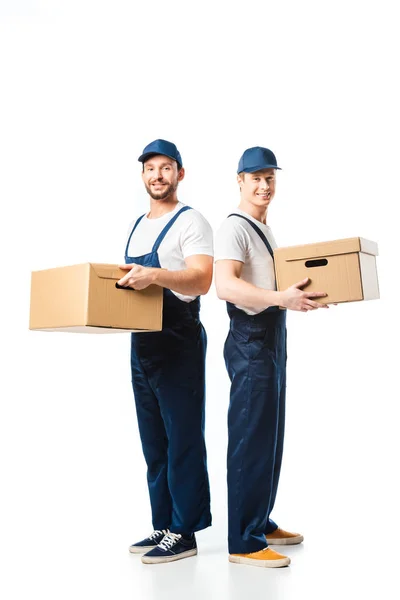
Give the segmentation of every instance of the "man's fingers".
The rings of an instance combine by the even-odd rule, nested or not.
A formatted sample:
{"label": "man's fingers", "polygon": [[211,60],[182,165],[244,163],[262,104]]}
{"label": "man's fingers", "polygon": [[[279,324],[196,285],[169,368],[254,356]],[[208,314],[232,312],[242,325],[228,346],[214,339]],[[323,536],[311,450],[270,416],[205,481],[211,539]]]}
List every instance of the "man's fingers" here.
{"label": "man's fingers", "polygon": [[125,265],[120,265],[118,266],[122,269],[129,270],[129,273],[128,273],[118,281],[119,286],[120,285],[129,285],[133,282],[129,282],[129,280],[132,276],[132,275],[138,271],[137,265],[131,264],[127,264]]}
{"label": "man's fingers", "polygon": [[306,278],[302,280],[296,283],[295,283],[293,287],[298,288],[300,288],[304,286],[309,282],[309,278]]}
{"label": "man's fingers", "polygon": [[122,286],[127,285],[128,285],[130,277],[130,275],[129,273],[126,275],[118,281],[118,284]]}
{"label": "man's fingers", "polygon": [[310,307],[311,307],[311,309],[325,308],[329,308],[330,307],[326,304],[320,303],[310,300],[307,302],[307,306]]}
{"label": "man's fingers", "polygon": [[319,292],[304,292],[307,298],[313,298],[326,297],[327,295],[327,293]]}

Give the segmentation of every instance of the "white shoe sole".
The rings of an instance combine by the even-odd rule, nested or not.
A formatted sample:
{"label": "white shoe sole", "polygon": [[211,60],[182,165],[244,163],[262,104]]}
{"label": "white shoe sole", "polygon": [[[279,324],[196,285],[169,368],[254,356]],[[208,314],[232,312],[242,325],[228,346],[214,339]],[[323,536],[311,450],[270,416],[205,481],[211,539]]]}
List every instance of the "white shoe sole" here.
{"label": "white shoe sole", "polygon": [[171,562],[192,556],[197,555],[197,549],[193,549],[176,555],[163,557],[149,557],[145,555],[141,557],[141,561],[146,564],[153,564]]}
{"label": "white shoe sole", "polygon": [[146,546],[140,547],[135,546],[131,546],[129,547],[129,551],[130,553],[139,554],[143,554],[155,548],[157,546],[152,546],[144,547]]}
{"label": "white shoe sole", "polygon": [[289,556],[281,559],[272,560],[268,560],[252,559],[252,558],[229,555],[229,562],[240,564],[252,565],[252,566],[268,568],[276,568],[288,566],[291,562]]}
{"label": "white shoe sole", "polygon": [[266,537],[266,538],[268,545],[294,545],[299,544],[303,542],[304,538],[302,535],[299,535],[295,537],[285,538],[275,539]]}

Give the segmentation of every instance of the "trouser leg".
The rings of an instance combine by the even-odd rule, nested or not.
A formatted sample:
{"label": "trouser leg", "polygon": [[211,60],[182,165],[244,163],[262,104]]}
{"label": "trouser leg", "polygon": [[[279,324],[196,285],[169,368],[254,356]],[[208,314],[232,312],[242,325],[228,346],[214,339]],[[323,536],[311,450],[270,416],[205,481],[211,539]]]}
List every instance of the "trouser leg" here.
{"label": "trouser leg", "polygon": [[267,546],[264,535],[267,529],[270,502],[273,495],[274,483],[274,473],[278,476],[278,465],[274,468],[280,430],[279,423],[279,371],[269,352],[262,349],[254,361],[245,344],[238,344],[230,333],[225,346],[225,356],[228,370],[231,380],[230,406],[228,416],[228,502],[229,524],[229,552],[234,553],[248,553],[257,551]]}
{"label": "trouser leg", "polygon": [[163,370],[157,381],[157,393],[168,439],[168,484],[172,499],[172,509],[171,530],[177,533],[189,533],[206,528],[211,524],[210,498],[204,430],[205,420],[205,362],[206,336],[203,328],[200,324],[194,339],[189,343],[185,339],[179,353],[176,348],[175,369]]}
{"label": "trouser leg", "polygon": [[167,434],[157,398],[154,393],[139,362],[133,351],[131,357],[132,380],[138,423],[143,452],[147,466],[147,478],[152,514],[153,528],[159,530],[170,528],[172,517],[172,501],[168,483],[168,443]]}

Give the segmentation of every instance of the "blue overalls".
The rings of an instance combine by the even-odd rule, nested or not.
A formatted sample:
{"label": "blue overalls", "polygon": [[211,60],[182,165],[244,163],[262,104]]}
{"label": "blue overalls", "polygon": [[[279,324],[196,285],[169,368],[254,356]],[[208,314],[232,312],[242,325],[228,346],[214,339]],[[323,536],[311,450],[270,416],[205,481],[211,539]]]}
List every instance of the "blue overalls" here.
{"label": "blue overalls", "polygon": [[[188,303],[180,300],[168,289],[163,290],[163,327],[161,332],[131,333],[131,373],[139,428],[144,456],[148,467],[147,477],[152,513],[153,526],[155,530],[169,529],[173,532],[187,534],[206,528],[211,524],[209,483],[208,479],[204,433],[205,417],[205,373],[206,333],[199,319],[200,298]],[[179,216],[191,207],[183,206],[167,224],[156,240],[150,253],[137,257],[128,256],[128,249],[133,233],[144,215],[137,220],[128,239],[125,254],[125,262],[139,264],[146,267],[161,267],[157,252],[164,238]]]}
{"label": "blue overalls", "polygon": [[[231,382],[230,403],[228,414],[228,455],[227,459],[228,479],[228,540],[230,553],[252,553],[267,547],[265,536],[275,530],[277,526],[270,517],[275,501],[282,459],[284,431],[286,379],[286,311],[276,306],[270,307],[256,315],[249,315],[227,302],[227,308],[230,319],[230,330],[224,346],[224,358]],[[239,214],[229,215],[245,219],[259,235],[273,258],[273,253],[267,238],[251,220]]]}

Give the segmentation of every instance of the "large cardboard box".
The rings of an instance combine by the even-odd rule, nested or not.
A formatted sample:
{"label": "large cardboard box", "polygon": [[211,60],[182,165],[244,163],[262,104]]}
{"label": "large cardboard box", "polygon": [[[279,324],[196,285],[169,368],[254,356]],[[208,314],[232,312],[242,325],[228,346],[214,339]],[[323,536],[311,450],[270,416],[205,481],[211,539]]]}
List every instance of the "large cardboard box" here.
{"label": "large cardboard box", "polygon": [[285,290],[290,286],[307,277],[312,281],[303,290],[327,292],[328,296],[317,300],[322,303],[336,303],[375,299],[379,299],[379,292],[376,262],[376,255],[378,255],[378,248],[377,243],[359,237],[274,249],[275,270],[278,290]]}
{"label": "large cardboard box", "polygon": [[129,289],[117,289],[115,283],[127,272],[118,268],[119,265],[86,263],[82,264],[32,272],[31,283],[30,329],[36,330],[97,333],[133,331],[145,332],[152,331],[160,331],[162,326],[163,289],[155,284],[141,291]]}

